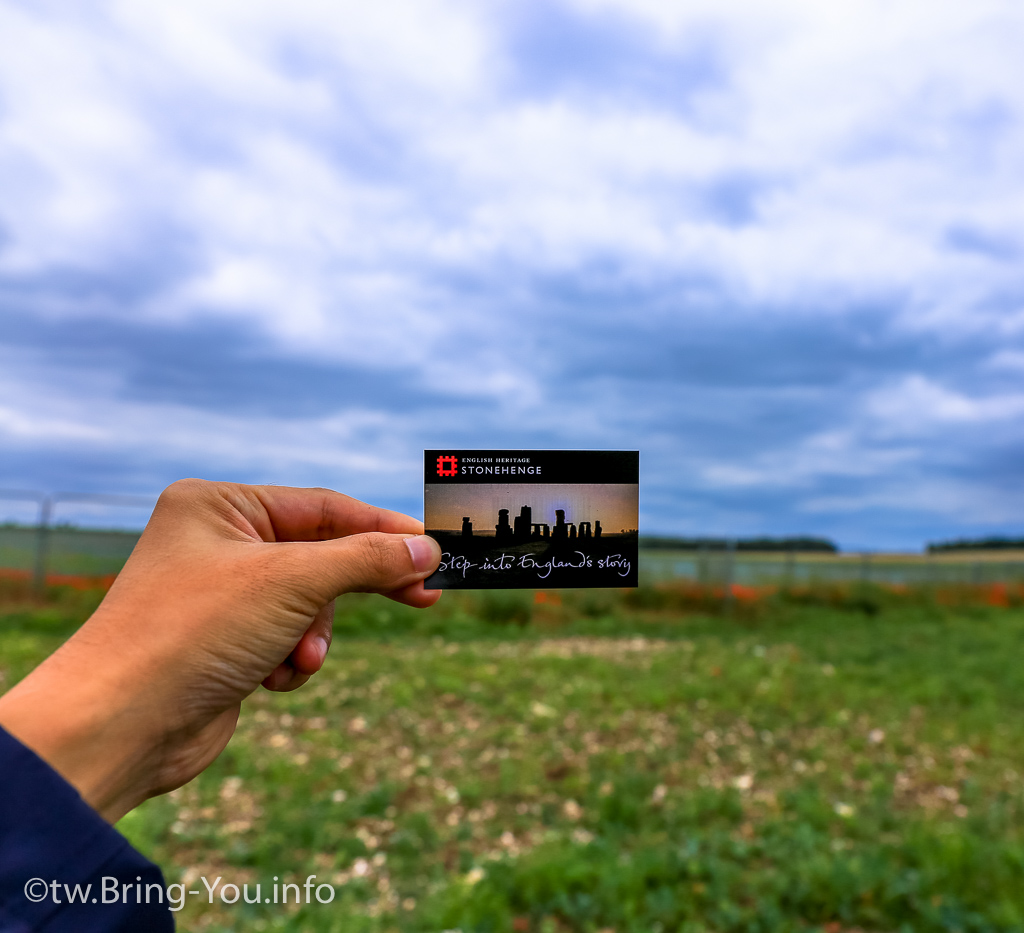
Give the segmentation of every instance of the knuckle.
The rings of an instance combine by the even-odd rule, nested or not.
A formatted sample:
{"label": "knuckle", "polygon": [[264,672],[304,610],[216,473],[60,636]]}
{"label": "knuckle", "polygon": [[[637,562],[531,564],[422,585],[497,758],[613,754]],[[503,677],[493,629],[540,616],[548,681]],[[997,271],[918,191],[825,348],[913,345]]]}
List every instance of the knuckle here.
{"label": "knuckle", "polygon": [[191,500],[201,493],[204,489],[212,485],[209,481],[193,478],[186,478],[174,482],[165,488],[159,497],[159,501],[168,504],[175,504]]}
{"label": "knuckle", "polygon": [[325,493],[321,503],[320,516],[317,529],[317,539],[322,540],[335,537],[335,522],[329,499],[328,499]]}

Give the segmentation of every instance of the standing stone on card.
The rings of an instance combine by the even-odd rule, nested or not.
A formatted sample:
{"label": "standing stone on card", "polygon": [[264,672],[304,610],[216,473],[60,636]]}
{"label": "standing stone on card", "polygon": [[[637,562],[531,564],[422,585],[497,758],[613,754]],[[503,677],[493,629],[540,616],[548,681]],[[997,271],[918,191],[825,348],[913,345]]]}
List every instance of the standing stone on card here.
{"label": "standing stone on card", "polygon": [[501,509],[498,514],[499,518],[498,524],[495,527],[495,539],[496,543],[507,543],[511,541],[513,537],[513,532],[509,522],[509,509]]}
{"label": "standing stone on card", "polygon": [[514,519],[514,537],[517,542],[527,541],[531,539],[532,519],[532,508],[527,505],[522,505],[519,516]]}

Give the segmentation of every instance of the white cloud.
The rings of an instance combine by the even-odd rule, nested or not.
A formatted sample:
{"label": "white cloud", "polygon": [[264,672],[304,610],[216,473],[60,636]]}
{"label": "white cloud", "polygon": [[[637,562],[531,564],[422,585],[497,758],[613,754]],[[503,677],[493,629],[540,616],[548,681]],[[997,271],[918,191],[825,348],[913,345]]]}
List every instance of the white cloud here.
{"label": "white cloud", "polygon": [[876,422],[879,429],[891,435],[906,436],[929,430],[939,430],[950,424],[985,425],[997,425],[1001,422],[1013,422],[1024,415],[1024,391],[975,397],[951,390],[927,378],[914,374],[906,377],[897,384],[874,390],[866,400],[866,414]]}
{"label": "white cloud", "polygon": [[999,529],[1024,522],[1024,495],[993,487],[982,482],[957,481],[937,476],[919,476],[908,482],[891,482],[874,489],[865,489],[853,494],[809,497],[800,504],[800,511],[808,515],[862,515],[867,512],[898,514],[914,513],[927,517],[937,524],[942,521],[949,523],[946,527],[959,525],[974,529]]}
{"label": "white cloud", "polygon": [[0,436],[7,435],[9,443],[26,440],[37,441],[92,441],[108,439],[109,433],[98,426],[84,424],[80,419],[40,418],[37,410],[30,413],[12,408],[0,407]]}
{"label": "white cloud", "polygon": [[1024,371],[1024,351],[1014,350],[1000,350],[994,354],[987,362],[990,367],[997,370],[1020,371]]}
{"label": "white cloud", "polygon": [[887,480],[903,468],[920,463],[922,455],[920,448],[907,443],[879,442],[857,430],[831,430],[808,436],[795,445],[761,451],[743,463],[715,462],[706,464],[700,474],[709,490],[788,490],[803,496],[803,510],[818,511],[819,497],[810,492],[822,481],[866,481],[870,484],[887,484]]}

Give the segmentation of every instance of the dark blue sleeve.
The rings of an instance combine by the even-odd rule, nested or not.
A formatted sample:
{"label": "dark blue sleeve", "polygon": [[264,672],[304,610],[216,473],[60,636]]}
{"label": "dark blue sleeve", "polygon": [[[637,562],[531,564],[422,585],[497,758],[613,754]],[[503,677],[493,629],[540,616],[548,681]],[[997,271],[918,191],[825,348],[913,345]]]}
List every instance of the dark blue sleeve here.
{"label": "dark blue sleeve", "polygon": [[[135,851],[126,839],[84,802],[75,789],[37,755],[0,728],[0,933],[129,933],[173,933],[174,926],[160,869]],[[160,885],[159,900],[157,890],[146,885]]]}

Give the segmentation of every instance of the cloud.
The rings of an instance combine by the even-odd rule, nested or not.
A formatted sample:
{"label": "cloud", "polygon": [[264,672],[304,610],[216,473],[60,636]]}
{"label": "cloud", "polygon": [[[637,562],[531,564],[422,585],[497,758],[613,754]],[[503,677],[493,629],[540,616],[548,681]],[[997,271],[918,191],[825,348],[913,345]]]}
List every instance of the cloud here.
{"label": "cloud", "polygon": [[476,5],[450,0],[383,0],[376,4],[220,0],[67,6],[0,1],[0,297],[1,485],[152,489],[182,473],[332,484],[415,510],[417,452],[422,445],[628,446],[644,451],[646,528],[724,533],[814,531],[861,543],[915,545],[925,536],[1017,527],[1022,520],[1012,465],[1022,446],[1018,358],[1024,358],[1024,285],[1020,266],[1023,73],[1016,41],[1024,14],[1008,0],[899,4],[630,0],[574,0]]}
{"label": "cloud", "polygon": [[950,390],[931,380],[915,374],[905,377],[899,384],[883,388],[872,394],[867,401],[867,408],[882,430],[894,435],[905,436],[929,430],[946,430],[951,423],[991,427],[1006,423],[1011,429],[1024,413],[1024,392],[1014,392],[984,397],[972,397]]}

